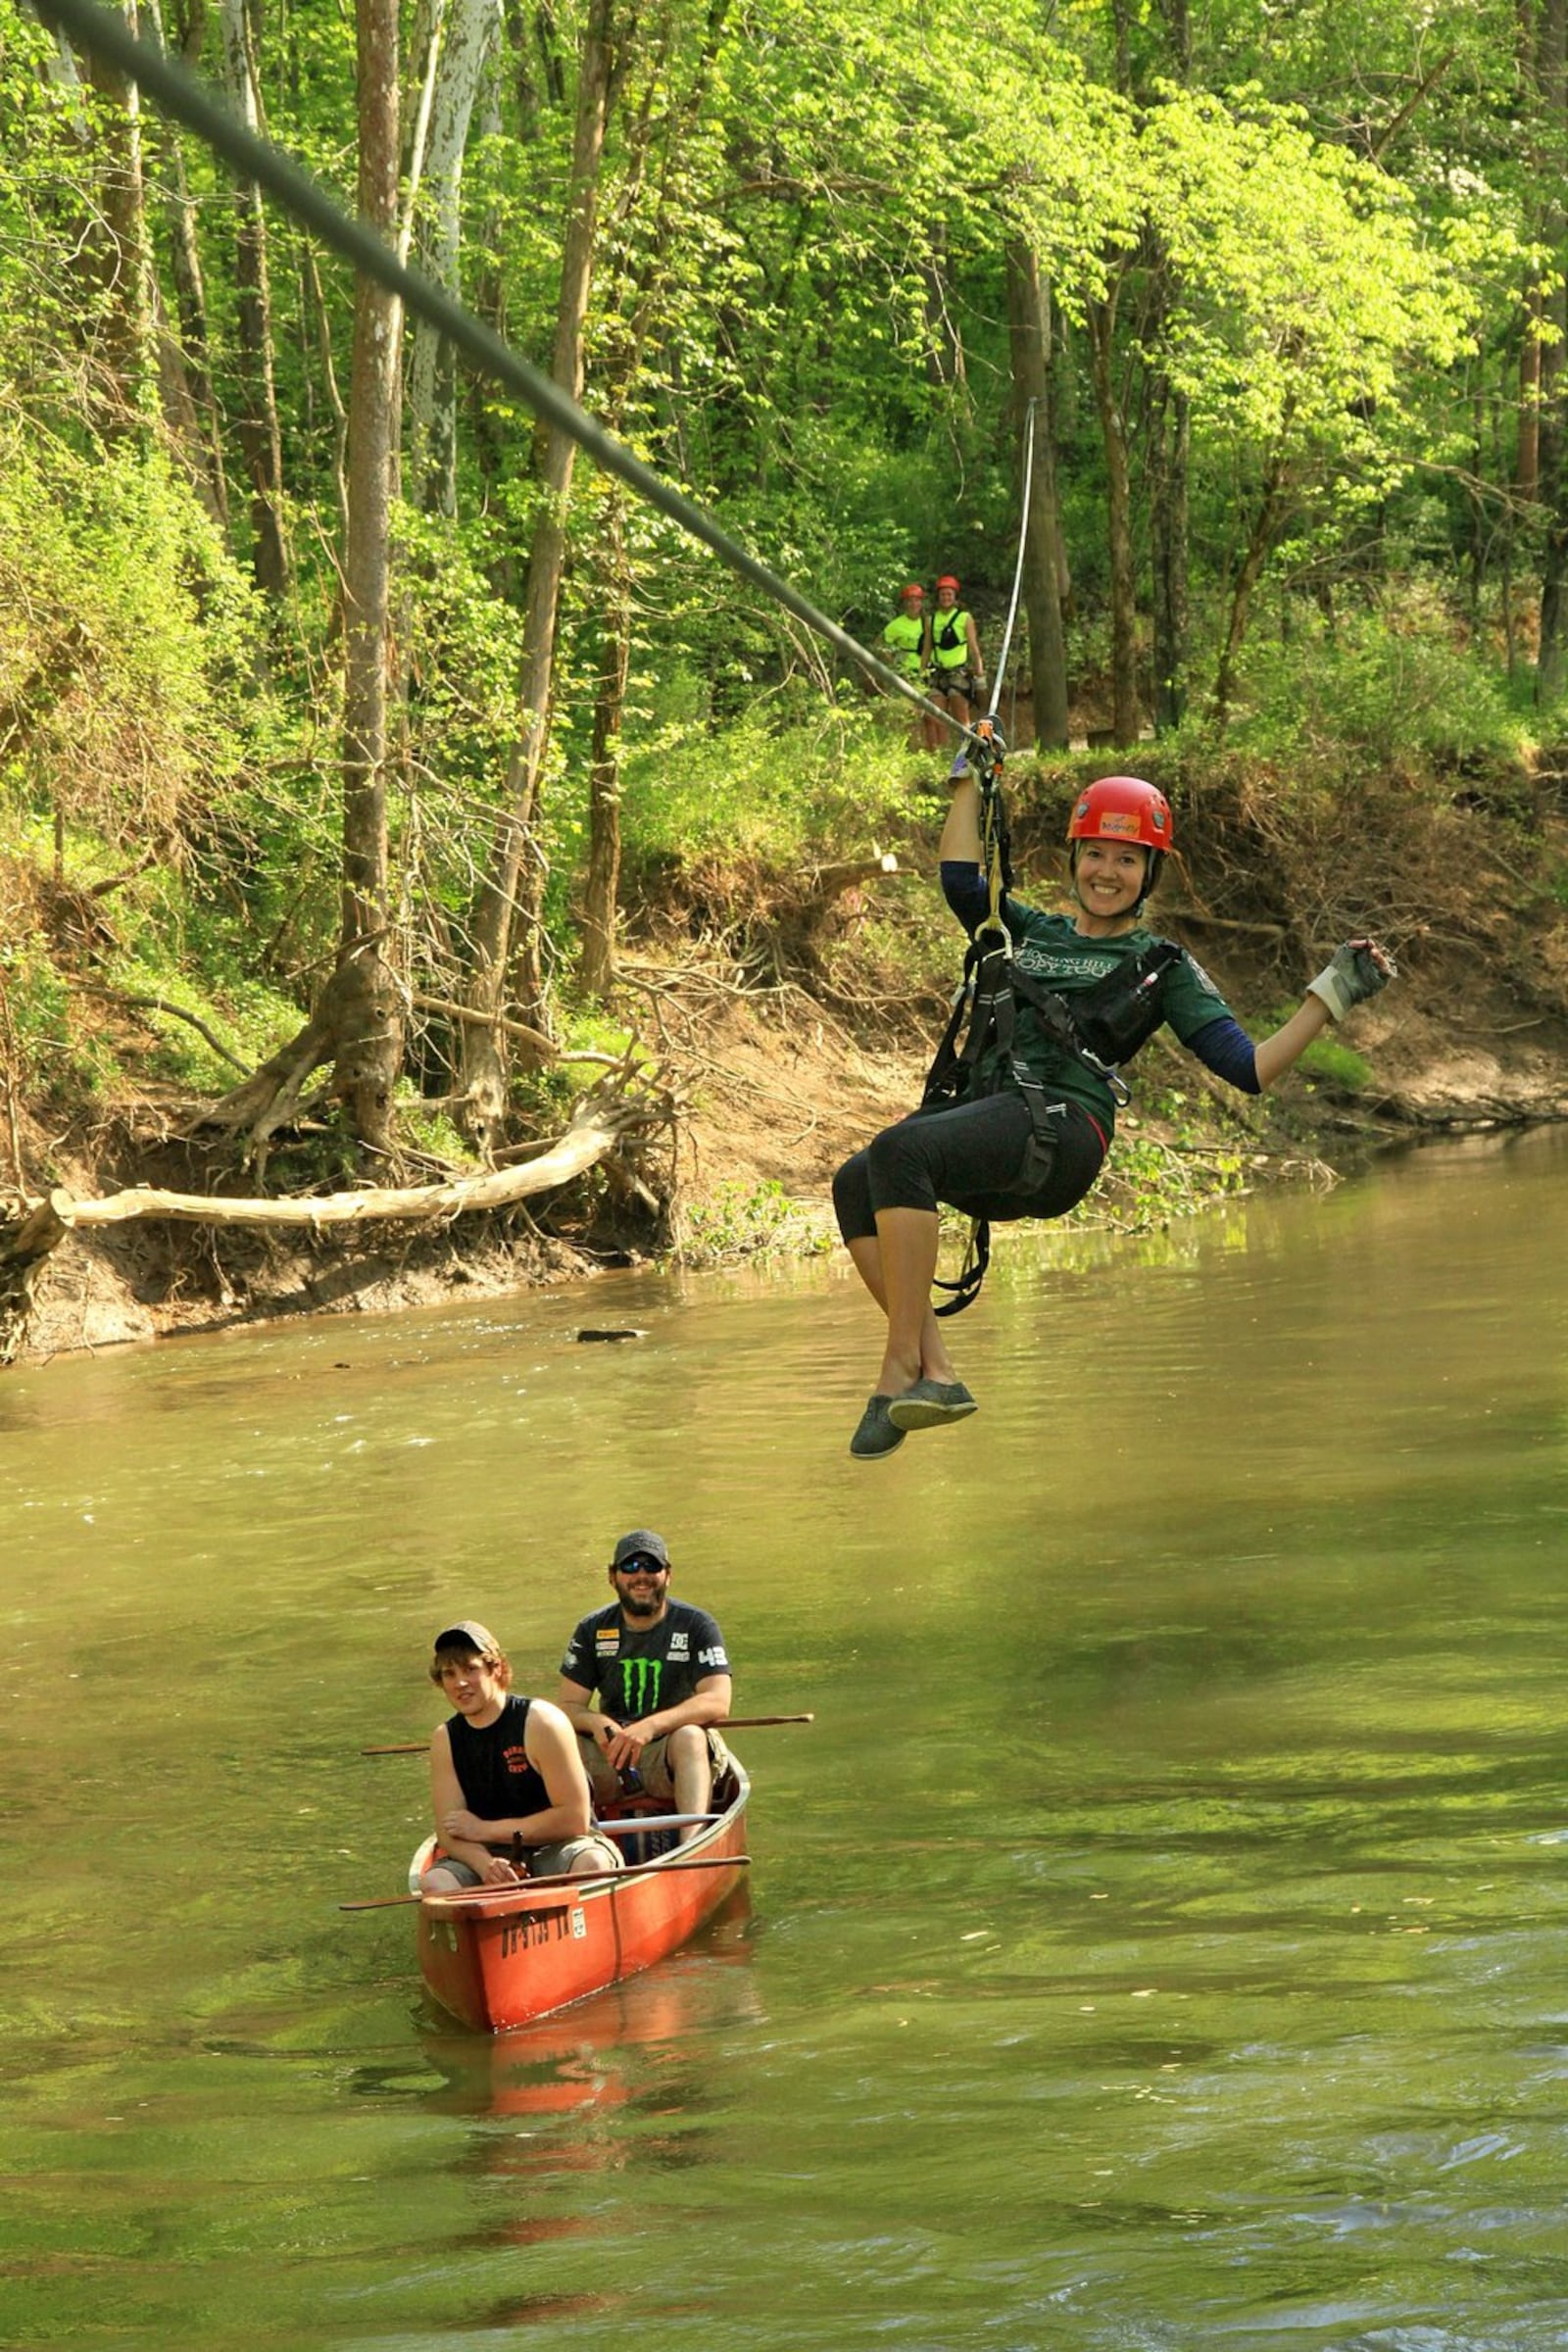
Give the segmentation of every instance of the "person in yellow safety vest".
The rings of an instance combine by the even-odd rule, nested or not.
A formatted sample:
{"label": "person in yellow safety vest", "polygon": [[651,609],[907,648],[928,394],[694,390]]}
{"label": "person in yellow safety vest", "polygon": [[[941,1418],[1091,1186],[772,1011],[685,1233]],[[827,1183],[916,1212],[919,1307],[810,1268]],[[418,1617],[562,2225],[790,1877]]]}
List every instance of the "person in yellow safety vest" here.
{"label": "person in yellow safety vest", "polygon": [[919,685],[930,658],[923,587],[912,582],[901,591],[900,612],[889,621],[883,632],[883,644],[890,649],[889,664],[913,683]]}
{"label": "person in yellow safety vest", "polygon": [[932,696],[965,725],[970,720],[971,703],[979,701],[985,689],[984,663],[974,616],[959,606],[960,583],[954,575],[944,575],[938,580],[936,611],[929,624],[932,662],[929,683]]}
{"label": "person in yellow safety vest", "polygon": [[[900,610],[883,630],[883,644],[888,650],[889,663],[917,688],[923,686],[931,661],[931,646],[923,586],[911,582],[901,591]],[[939,721],[925,716],[918,721],[919,732],[910,741],[930,752],[939,749],[942,732]]]}

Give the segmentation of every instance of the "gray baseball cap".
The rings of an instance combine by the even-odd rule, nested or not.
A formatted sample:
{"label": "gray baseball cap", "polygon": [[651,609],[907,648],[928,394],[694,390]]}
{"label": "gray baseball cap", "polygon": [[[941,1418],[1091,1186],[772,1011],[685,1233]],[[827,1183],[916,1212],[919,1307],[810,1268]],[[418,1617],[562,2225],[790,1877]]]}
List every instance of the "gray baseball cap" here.
{"label": "gray baseball cap", "polygon": [[644,1557],[667,1572],[670,1566],[668,1550],[662,1537],[648,1529],[636,1529],[622,1536],[615,1544],[611,1569],[617,1570],[633,1557]]}

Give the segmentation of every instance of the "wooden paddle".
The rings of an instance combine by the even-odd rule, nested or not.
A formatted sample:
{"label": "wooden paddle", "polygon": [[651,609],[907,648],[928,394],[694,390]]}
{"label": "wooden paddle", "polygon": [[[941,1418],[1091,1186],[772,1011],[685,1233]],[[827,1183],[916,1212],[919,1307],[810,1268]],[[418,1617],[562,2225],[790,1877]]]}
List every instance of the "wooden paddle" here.
{"label": "wooden paddle", "polygon": [[[760,1716],[750,1718],[735,1718],[708,1727],[723,1734],[736,1729],[749,1729],[814,1722],[814,1711],[806,1713]],[[359,1752],[362,1756],[397,1755],[428,1752],[428,1740],[362,1748]]]}
{"label": "wooden paddle", "polygon": [[672,1871],[750,1867],[750,1855],[729,1855],[709,1857],[673,1858],[628,1867],[616,1873],[598,1874],[586,1880],[567,1877],[523,1881],[514,1886],[493,1886],[434,1892],[429,1895],[416,1892],[339,1903],[341,1911],[358,1912],[379,1908],[404,1906],[428,1901],[436,1904],[470,1900],[479,1895],[514,1894],[550,1895],[558,1889],[575,1894],[591,1889],[610,1891],[629,1878],[657,1870],[662,1873]]}

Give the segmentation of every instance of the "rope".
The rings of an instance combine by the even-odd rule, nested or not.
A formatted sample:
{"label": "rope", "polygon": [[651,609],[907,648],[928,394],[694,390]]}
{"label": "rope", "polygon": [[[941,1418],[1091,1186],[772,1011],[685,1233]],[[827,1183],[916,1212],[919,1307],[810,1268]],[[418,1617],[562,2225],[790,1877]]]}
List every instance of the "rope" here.
{"label": "rope", "polygon": [[145,42],[95,0],[33,0],[39,19],[134,82],[165,116],[180,122],[226,161],[237,177],[257,183],[285,211],[360,270],[402,300],[408,310],[435,327],[482,372],[500,380],[550,425],[565,433],[602,468],[619,479],[872,677],[967,740],[970,730],[844,630],[598,423],[570,395],[521,358],[439,285],[400,258],[370,226],[351,217],[319,183],[273,145],[250,130],[180,64]]}
{"label": "rope", "polygon": [[1027,541],[1034,457],[1037,399],[1031,398],[1027,407],[1024,469],[1018,548],[1010,600],[1001,652],[998,660],[988,719],[995,720],[1000,702],[1020,597]]}

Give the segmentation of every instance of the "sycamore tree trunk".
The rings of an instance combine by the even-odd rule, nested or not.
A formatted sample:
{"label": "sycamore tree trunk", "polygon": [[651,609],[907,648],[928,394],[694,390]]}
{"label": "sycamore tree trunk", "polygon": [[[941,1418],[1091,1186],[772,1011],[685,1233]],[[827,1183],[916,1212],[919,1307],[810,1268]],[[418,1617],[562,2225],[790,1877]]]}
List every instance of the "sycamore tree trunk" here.
{"label": "sycamore tree trunk", "polygon": [[[400,410],[402,304],[377,283],[362,275],[357,282],[349,415],[348,522],[344,566],[345,670],[343,771],[343,869],[339,971],[354,975],[348,994],[351,1015],[336,1041],[336,1085],[361,1142],[384,1153],[391,1146],[394,1091],[403,1054],[399,996],[384,946],[390,921],[386,799],[387,691],[391,504]],[[397,0],[358,0],[359,214],[390,239],[396,234],[399,178]]]}
{"label": "sycamore tree trunk", "polygon": [[[454,295],[460,291],[461,213],[464,165],[473,111],[484,71],[501,33],[501,0],[451,0],[436,72],[424,172],[426,229],[419,239],[420,260],[426,273]],[[457,376],[450,345],[427,321],[415,320],[411,335],[410,393],[410,496],[426,512],[455,515],[457,509]]]}
{"label": "sycamore tree trunk", "polygon": [[[290,567],[282,520],[282,457],[274,380],[272,320],[267,230],[261,191],[255,181],[236,182],[237,225],[234,264],[236,289],[240,410],[236,427],[250,482],[254,573],[258,586],[272,597],[281,597],[288,588]],[[221,0],[220,13],[224,69],[230,102],[248,128],[260,133],[262,122],[244,0]]]}
{"label": "sycamore tree trunk", "polygon": [[601,567],[603,585],[601,611],[602,648],[596,691],[589,778],[589,860],[584,896],[580,977],[585,994],[602,999],[613,984],[615,936],[620,858],[620,738],[630,662],[633,584],[624,547],[624,496],[617,484],[611,490]]}
{"label": "sycamore tree trunk", "polygon": [[[547,744],[559,605],[566,548],[565,526],[576,448],[565,434],[553,428],[546,437],[541,470],[542,502],[531,549],[526,594],[517,734],[509,761],[504,809],[472,918],[473,964],[466,1003],[483,1018],[463,1024],[463,1073],[467,1124],[476,1143],[491,1145],[503,1124],[507,1086],[506,1032],[499,1026],[515,950],[519,968],[519,1009],[526,1024],[542,1028],[542,978],[539,928],[545,869],[537,829],[540,779]],[[611,90],[613,0],[591,0],[581,58],[552,374],[556,382],[577,398],[582,391],[584,331],[596,242],[599,180]]]}
{"label": "sycamore tree trunk", "polygon": [[1112,632],[1111,661],[1112,725],[1117,746],[1136,743],[1142,722],[1137,688],[1136,612],[1129,470],[1125,422],[1116,394],[1114,371],[1114,338],[1117,291],[1114,281],[1106,299],[1087,304],[1094,389],[1105,460],[1107,494],[1106,523]]}
{"label": "sycamore tree trunk", "polygon": [[1011,371],[1019,424],[1021,461],[1030,404],[1034,407],[1033,474],[1025,530],[1023,592],[1028,618],[1033,705],[1037,742],[1047,747],[1064,749],[1068,741],[1068,699],[1064,627],[1057,582],[1057,547],[1060,535],[1056,497],[1049,364],[1051,333],[1049,296],[1042,284],[1037,256],[1026,240],[1014,235],[1006,246],[1006,279]]}

